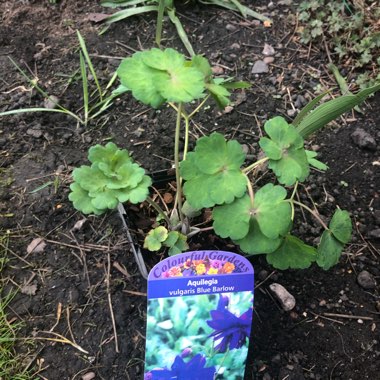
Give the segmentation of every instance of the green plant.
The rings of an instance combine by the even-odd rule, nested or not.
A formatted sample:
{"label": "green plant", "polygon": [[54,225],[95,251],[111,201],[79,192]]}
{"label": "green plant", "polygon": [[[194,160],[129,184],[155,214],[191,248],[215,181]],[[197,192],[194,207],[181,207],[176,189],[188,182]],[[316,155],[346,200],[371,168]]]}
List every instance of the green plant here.
{"label": "green plant", "polygon": [[[14,65],[21,74],[29,83],[34,89],[51,102],[53,106],[50,108],[25,108],[2,112],[0,114],[2,116],[33,112],[50,112],[61,113],[73,118],[81,125],[87,126],[90,121],[95,120],[98,116],[104,112],[112,105],[112,101],[124,91],[119,88],[110,93],[109,92],[117,77],[115,73],[106,86],[104,90],[102,90],[96,73],[89,55],[87,49],[85,42],[79,31],[77,31],[77,36],[79,41],[80,49],[79,55],[80,61],[80,70],[82,85],[82,93],[83,99],[82,114],[70,110],[61,105],[55,97],[50,95],[37,84],[37,79],[29,77],[23,69],[10,57],[9,58]],[[92,74],[96,87],[96,91],[92,92],[88,83],[88,74]]]}
{"label": "green plant", "polygon": [[118,149],[115,144],[110,142],[105,146],[97,145],[90,148],[88,157],[92,165],[90,166],[84,165],[74,170],[73,173],[74,182],[70,185],[71,191],[69,198],[73,203],[75,208],[87,214],[92,213],[98,215],[102,214],[108,209],[112,209],[116,208],[119,202],[124,202],[139,203],[147,199],[148,193],[148,189],[151,184],[151,179],[145,175],[145,171],[137,164],[133,162],[127,150]]}
{"label": "green plant", "polygon": [[356,76],[356,83],[362,88],[374,85],[380,78],[380,31],[378,21],[380,17],[380,6],[378,0],[366,0],[359,2],[348,2],[344,0],[337,1],[320,0],[304,1],[299,5],[299,20],[302,25],[300,29],[301,42],[306,43],[321,44],[328,47],[331,52],[332,61],[345,65],[349,72],[349,82]]}
{"label": "green plant", "polygon": [[[305,107],[290,125],[281,117],[275,117],[267,121],[264,128],[267,136],[261,138],[259,144],[262,150],[262,158],[244,166],[247,157],[238,141],[226,141],[223,135],[216,132],[198,139],[194,151],[188,153],[189,121],[200,109],[209,97],[213,97],[218,105],[224,107],[229,103],[229,88],[247,88],[246,82],[234,82],[230,79],[213,79],[208,59],[195,55],[190,61],[173,49],[152,49],[137,53],[123,61],[117,71],[122,85],[130,90],[135,98],[156,108],[167,102],[176,112],[177,116],[174,137],[174,160],[176,172],[176,196],[174,206],[170,213],[164,211],[147,196],[146,200],[159,212],[161,225],[149,232],[144,243],[145,248],[154,251],[167,246],[171,255],[187,248],[186,238],[202,230],[191,225],[191,216],[207,208],[212,208],[213,231],[223,238],[230,238],[247,254],[265,254],[269,263],[280,269],[309,267],[314,261],[325,270],[337,263],[344,246],[350,239],[351,223],[348,212],[337,209],[328,226],[320,217],[317,211],[296,200],[298,184],[307,179],[311,165],[323,171],[328,167],[316,159],[316,153],[304,149],[304,138],[313,133],[341,114],[359,104],[370,94],[380,89],[380,84],[354,95],[343,96],[317,106],[325,94],[318,97]],[[318,249],[308,246],[298,238],[290,234],[297,206],[309,212],[319,221],[324,229]],[[275,177],[270,177],[269,182],[260,187],[257,183],[257,170],[266,165],[273,171]],[[180,163],[179,139],[181,132],[182,121],[184,121],[184,142],[183,159]],[[81,177],[81,187],[87,191],[95,175]],[[188,113],[185,106],[197,100],[201,101],[192,112]],[[112,208],[122,199],[113,199]],[[103,211],[107,207],[92,204]],[[74,172],[74,180],[79,179],[78,172]],[[279,184],[273,184],[276,177]]]}
{"label": "green plant", "polygon": [[[101,33],[104,33],[112,23],[122,20],[135,15],[154,11],[157,12],[157,17],[156,36],[155,41],[159,47],[161,43],[164,15],[167,15],[170,20],[175,27],[180,38],[191,57],[195,55],[194,51],[180,20],[177,16],[175,7],[174,0],[107,0],[102,2],[102,5],[106,7],[115,8],[121,7],[126,8],[116,12],[110,16],[105,21],[106,26]],[[258,19],[262,21],[271,21],[268,17],[262,15],[241,4],[238,0],[199,0],[200,3],[219,6],[233,11],[240,12],[245,17],[250,16]]]}

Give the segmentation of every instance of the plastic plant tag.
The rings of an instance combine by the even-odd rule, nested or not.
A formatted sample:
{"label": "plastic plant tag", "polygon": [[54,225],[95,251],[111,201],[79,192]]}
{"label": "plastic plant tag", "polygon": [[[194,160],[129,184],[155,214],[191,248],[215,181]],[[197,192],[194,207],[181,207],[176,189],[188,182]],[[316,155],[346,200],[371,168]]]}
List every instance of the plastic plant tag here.
{"label": "plastic plant tag", "polygon": [[249,261],[240,255],[230,252],[209,250],[188,252],[170,257],[160,262],[150,271],[148,279],[148,298],[145,367],[144,380],[236,380],[244,378],[245,366],[247,357],[253,310],[254,271]]}

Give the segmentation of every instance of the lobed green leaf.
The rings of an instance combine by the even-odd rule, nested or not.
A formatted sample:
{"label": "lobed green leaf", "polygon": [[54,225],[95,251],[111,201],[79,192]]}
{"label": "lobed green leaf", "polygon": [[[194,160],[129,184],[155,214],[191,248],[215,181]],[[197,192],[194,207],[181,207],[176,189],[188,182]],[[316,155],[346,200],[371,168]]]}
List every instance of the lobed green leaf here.
{"label": "lobed green leaf", "polygon": [[329,230],[323,232],[320,243],[318,247],[318,256],[316,261],[319,266],[325,270],[327,270],[338,263],[342,252],[344,247],[344,244],[337,240]]}
{"label": "lobed green leaf", "polygon": [[269,159],[268,166],[276,175],[280,183],[288,186],[292,185],[296,182],[305,180],[309,174],[309,166],[308,159],[303,146],[304,142],[301,136],[293,126],[288,124],[284,118],[280,117],[274,117],[266,122],[264,128],[270,138],[264,137],[260,139],[259,144]]}
{"label": "lobed green leaf", "polygon": [[215,132],[209,136],[200,138],[197,142],[195,150],[187,155],[187,159],[181,163],[180,168],[181,175],[186,181],[184,185],[184,193],[190,205],[194,208],[212,207],[216,204],[230,203],[236,198],[242,197],[246,190],[246,178],[240,169],[240,167],[244,161],[245,155],[240,144],[235,141],[226,142],[224,138],[221,134]]}
{"label": "lobed green leaf", "polygon": [[348,243],[350,241],[352,232],[352,225],[350,217],[348,211],[337,209],[334,214],[329,224],[329,228],[334,237],[339,241],[344,244]]}
{"label": "lobed green leaf", "polygon": [[318,253],[316,249],[306,244],[301,240],[294,236],[288,234],[284,238],[279,248],[272,252],[267,254],[266,258],[268,263],[272,265],[276,268],[281,270],[292,269],[304,269],[309,267],[317,258]]}

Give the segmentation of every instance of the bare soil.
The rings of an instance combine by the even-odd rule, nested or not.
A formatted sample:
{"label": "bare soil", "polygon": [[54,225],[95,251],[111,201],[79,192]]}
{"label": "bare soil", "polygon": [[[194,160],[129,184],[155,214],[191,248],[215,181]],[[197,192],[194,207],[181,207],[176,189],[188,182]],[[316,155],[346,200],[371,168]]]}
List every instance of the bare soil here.
{"label": "bare soil", "polygon": [[[93,371],[97,380],[141,379],[143,375],[146,309],[146,282],[139,274],[117,214],[111,212],[101,217],[89,217],[81,229],[73,228],[85,217],[74,210],[67,197],[73,168],[86,162],[87,150],[91,145],[111,140],[133,152],[134,156],[149,172],[170,167],[173,148],[174,115],[170,109],[151,110],[126,95],[116,101],[112,108],[84,129],[68,116],[49,113],[27,114],[0,118],[0,232],[9,237],[8,263],[2,273],[2,295],[13,289],[19,290],[9,309],[10,317],[24,322],[23,335],[31,338],[31,344],[20,344],[19,351],[28,354],[38,373],[37,378],[53,380],[77,379]],[[365,114],[347,114],[308,141],[330,167],[326,174],[314,172],[299,194],[304,201],[317,203],[322,216],[328,217],[337,206],[350,211],[354,225],[354,236],[337,266],[327,272],[315,267],[300,271],[276,271],[267,265],[264,257],[251,258],[256,274],[255,316],[245,379],[339,379],[346,380],[379,379],[380,342],[379,335],[380,296],[378,286],[367,288],[357,282],[357,275],[365,270],[379,283],[380,215],[379,182],[380,94],[361,107]],[[316,84],[335,85],[326,68],[327,52],[299,45],[293,22],[294,10],[285,5],[270,7],[265,0],[255,2],[255,9],[270,15],[274,21],[271,28],[215,7],[189,4],[179,8],[179,14],[196,52],[204,54],[221,73],[252,82],[252,88],[234,95],[234,107],[228,112],[221,112],[212,105],[198,114],[191,126],[192,145],[196,138],[216,130],[245,144],[251,154],[257,154],[263,123],[274,115],[290,116],[297,108],[297,104],[314,97]],[[75,72],[79,67],[77,29],[81,31],[102,84],[107,83],[123,57],[154,45],[155,15],[149,15],[114,24],[105,34],[99,36],[100,26],[92,21],[88,14],[107,12],[94,1],[62,0],[53,5],[46,1],[1,1],[0,50],[0,111],[44,105],[44,98],[28,85],[8,58],[12,57],[25,71],[38,79],[38,84],[73,112],[82,112],[81,84]],[[282,283],[295,297],[298,304],[292,312],[284,312],[270,294],[269,285],[274,282]],[[190,242],[191,248],[236,250],[235,246],[210,234],[204,234]],[[300,214],[297,235],[311,243],[320,235],[320,228],[308,216]],[[274,61],[266,74],[251,74],[253,64],[261,58],[265,42],[275,49]],[[359,147],[351,135],[361,127],[375,140],[375,146]],[[151,222],[141,208],[129,208],[138,231]],[[182,48],[173,27],[166,21],[164,46]],[[39,236],[47,243],[41,252],[27,252],[28,245]],[[39,338],[53,336],[51,330],[83,348]],[[150,267],[162,257],[147,254],[147,262]],[[117,348],[112,323],[113,314],[119,343]]]}

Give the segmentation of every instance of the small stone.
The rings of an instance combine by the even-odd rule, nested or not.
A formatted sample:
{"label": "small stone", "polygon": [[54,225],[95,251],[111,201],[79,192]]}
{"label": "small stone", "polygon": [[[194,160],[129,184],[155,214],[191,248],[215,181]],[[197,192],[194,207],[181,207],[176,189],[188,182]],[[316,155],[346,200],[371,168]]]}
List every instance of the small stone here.
{"label": "small stone", "polygon": [[287,115],[290,117],[296,116],[295,115],[297,111],[293,109],[289,109],[288,111],[287,109]]}
{"label": "small stone", "polygon": [[377,146],[376,141],[368,132],[361,128],[357,128],[351,135],[351,138],[355,144],[361,148],[366,149],[373,151],[375,151]]}
{"label": "small stone", "polygon": [[59,98],[53,94],[46,99],[44,101],[44,107],[48,109],[55,109],[57,106],[58,101],[59,103]]}
{"label": "small stone", "polygon": [[289,311],[293,309],[295,307],[296,303],[294,296],[289,293],[283,286],[277,283],[272,283],[269,287],[280,303],[282,307],[285,311]]}
{"label": "small stone", "polygon": [[255,62],[252,68],[251,73],[254,74],[268,73],[269,71],[268,65],[263,61],[261,60],[259,60]]}
{"label": "small stone", "polygon": [[273,57],[265,57],[263,60],[264,63],[269,64],[274,62],[275,58]]}
{"label": "small stone", "polygon": [[364,289],[368,290],[369,289],[374,289],[376,286],[376,281],[372,275],[372,274],[365,270],[363,270],[358,274],[357,279],[358,284]]}
{"label": "small stone", "polygon": [[227,24],[226,27],[227,30],[231,32],[233,32],[237,30],[237,27],[235,25],[231,24]]}
{"label": "small stone", "polygon": [[224,73],[224,69],[222,67],[218,66],[213,66],[212,69],[212,73],[215,75],[223,75]]}
{"label": "small stone", "polygon": [[260,281],[263,281],[268,277],[269,273],[269,272],[263,269],[263,270],[260,271],[257,276]]}
{"label": "small stone", "polygon": [[91,380],[95,378],[96,376],[97,375],[93,372],[89,372],[85,374],[84,374],[81,379],[84,380]]}
{"label": "small stone", "polygon": [[30,128],[26,131],[27,135],[29,135],[35,138],[40,138],[43,134],[43,133],[40,129],[36,129]]}
{"label": "small stone", "polygon": [[272,56],[276,53],[275,52],[274,48],[270,45],[266,43],[264,45],[264,50],[263,48],[262,54],[266,56]]}
{"label": "small stone", "polygon": [[380,228],[378,229],[376,229],[369,232],[368,236],[373,239],[380,240]]}
{"label": "small stone", "polygon": [[241,46],[239,46],[241,45],[237,43],[233,43],[231,46],[231,49],[238,50],[239,50]]}
{"label": "small stone", "polygon": [[359,319],[357,321],[359,324],[363,324],[365,322],[361,319]]}

